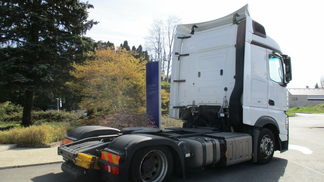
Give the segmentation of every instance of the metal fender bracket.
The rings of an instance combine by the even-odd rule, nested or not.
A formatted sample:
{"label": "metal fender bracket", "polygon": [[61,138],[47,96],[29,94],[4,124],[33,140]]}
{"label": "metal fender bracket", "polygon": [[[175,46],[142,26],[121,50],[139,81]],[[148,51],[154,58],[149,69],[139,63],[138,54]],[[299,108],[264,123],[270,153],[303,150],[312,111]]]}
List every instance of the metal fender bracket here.
{"label": "metal fender bracket", "polygon": [[175,52],[175,55],[178,56],[178,60],[180,60],[180,57],[185,56],[189,56],[189,53],[185,54],[180,54],[177,52]]}

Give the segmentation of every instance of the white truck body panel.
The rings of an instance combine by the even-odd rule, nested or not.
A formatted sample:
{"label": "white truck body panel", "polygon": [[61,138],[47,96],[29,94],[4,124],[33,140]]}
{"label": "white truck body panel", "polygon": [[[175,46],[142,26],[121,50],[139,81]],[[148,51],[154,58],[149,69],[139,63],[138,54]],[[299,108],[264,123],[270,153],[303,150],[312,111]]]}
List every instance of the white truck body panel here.
{"label": "white truck body panel", "polygon": [[[273,51],[280,52],[280,48],[278,44],[267,35],[263,37],[255,33],[253,26],[253,21],[249,15],[247,5],[239,10],[229,15],[219,19],[203,23],[180,25],[177,28],[177,32],[175,38],[172,66],[171,94],[170,99],[170,117],[180,119],[179,107],[186,108],[204,106],[217,106],[228,107],[228,105],[224,105],[224,100],[229,101],[235,85],[235,79],[236,49],[238,25],[233,22],[233,16],[237,13],[241,16],[237,17],[238,21],[245,19],[246,23],[245,37],[243,93],[241,98],[242,108],[242,123],[247,125],[254,126],[260,117],[266,116],[270,116],[276,121],[280,131],[279,135],[282,141],[287,140],[288,133],[285,122],[287,117],[284,111],[287,111],[287,91],[285,87],[272,80],[269,75],[269,56]],[[190,33],[194,24],[198,27],[192,36]],[[269,105],[270,99],[275,105]]]}
{"label": "white truck body panel", "polygon": [[[206,32],[197,32],[194,38],[183,40],[181,52],[191,54],[187,57],[180,57],[181,61],[175,61],[173,67],[174,72],[179,70],[179,80],[184,79],[187,81],[178,83],[179,91],[177,94],[175,105],[191,105],[194,101],[198,105],[221,105],[223,101],[223,97],[225,96],[224,87],[228,87],[229,90],[233,89],[234,81],[234,70],[232,69],[234,66],[235,46],[235,39],[231,36],[236,33],[236,25],[226,25],[219,28]],[[223,75],[220,75],[221,70],[223,70]],[[221,42],[216,41],[221,39]],[[198,75],[200,71],[200,77]]]}
{"label": "white truck body panel", "polygon": [[[172,107],[177,106],[189,106],[194,104],[199,106],[202,105],[222,105],[225,95],[228,99],[234,86],[235,64],[235,49],[237,29],[237,25],[233,24],[233,13],[225,17],[215,20],[207,22],[195,24],[178,25],[175,37],[176,39],[174,45],[174,53],[185,54],[189,54],[190,56],[180,57],[181,61],[179,61],[177,56],[173,56],[172,61],[172,77],[170,103],[170,116],[179,119],[179,110]],[[177,37],[183,37],[190,36],[190,32],[193,25],[197,25],[199,29],[192,38],[184,39],[180,39]],[[248,14],[247,7],[245,6],[236,12],[243,18]],[[174,82],[174,80],[185,80],[185,82]],[[226,93],[224,90],[225,86],[228,90]]]}

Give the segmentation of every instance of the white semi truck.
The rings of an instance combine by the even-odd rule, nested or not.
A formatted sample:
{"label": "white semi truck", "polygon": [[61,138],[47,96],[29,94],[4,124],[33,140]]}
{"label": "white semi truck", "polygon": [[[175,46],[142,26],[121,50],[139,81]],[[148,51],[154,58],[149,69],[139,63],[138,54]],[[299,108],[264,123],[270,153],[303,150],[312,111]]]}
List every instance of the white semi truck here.
{"label": "white semi truck", "polygon": [[184,121],[183,128],[169,128],[164,130],[151,128],[127,128],[120,130],[112,128],[99,126],[84,126],[75,129],[64,138],[63,145],[58,148],[58,153],[63,156],[65,161],[62,165],[62,170],[80,179],[88,177],[99,176],[106,181],[166,181],[171,174],[178,175],[185,178],[185,168],[195,168],[210,165],[227,166],[246,161],[250,161],[261,164],[269,163],[277,149],[282,152],[288,150],[289,132],[289,122],[287,114],[287,93],[286,86],[292,78],[290,57],[282,53],[278,44],[266,34],[265,27],[250,18],[247,5],[231,14],[216,20],[200,23],[178,25],[174,45],[174,53],[172,61],[172,72],[170,106],[170,116]]}

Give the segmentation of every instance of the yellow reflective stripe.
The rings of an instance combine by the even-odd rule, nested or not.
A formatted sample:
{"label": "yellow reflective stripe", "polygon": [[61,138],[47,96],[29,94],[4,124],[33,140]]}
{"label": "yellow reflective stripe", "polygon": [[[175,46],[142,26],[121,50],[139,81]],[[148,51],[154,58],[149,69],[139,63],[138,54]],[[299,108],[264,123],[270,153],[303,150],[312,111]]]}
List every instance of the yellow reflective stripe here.
{"label": "yellow reflective stripe", "polygon": [[107,161],[109,161],[108,157],[108,153],[106,152],[102,153],[104,154],[104,159]]}
{"label": "yellow reflective stripe", "polygon": [[119,161],[117,161],[116,155],[112,154],[113,163],[116,164],[118,164]]}
{"label": "yellow reflective stripe", "polygon": [[101,158],[112,163],[119,165],[119,162],[120,156],[113,154],[103,151],[102,153],[102,157]]}

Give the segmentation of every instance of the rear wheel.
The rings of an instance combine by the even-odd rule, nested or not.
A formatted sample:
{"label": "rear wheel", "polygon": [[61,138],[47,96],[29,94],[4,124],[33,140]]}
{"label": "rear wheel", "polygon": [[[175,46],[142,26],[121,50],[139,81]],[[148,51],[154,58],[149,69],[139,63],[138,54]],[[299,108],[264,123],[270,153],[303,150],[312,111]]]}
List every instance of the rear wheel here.
{"label": "rear wheel", "polygon": [[275,145],[275,141],[273,133],[269,129],[265,128],[262,128],[259,135],[258,144],[258,163],[261,164],[266,164],[270,162],[273,157],[274,153]]}
{"label": "rear wheel", "polygon": [[159,182],[164,181],[171,175],[173,168],[173,162],[171,153],[167,147],[157,146],[159,147],[149,147],[138,150],[135,154],[131,165],[131,178],[132,178],[134,182],[140,181],[147,182]]}

